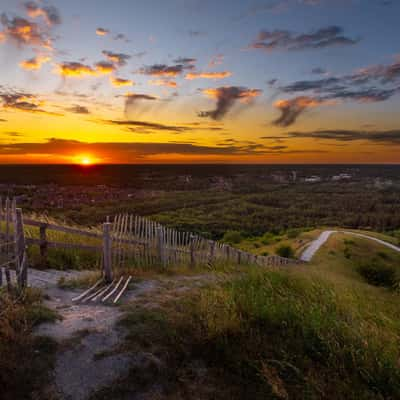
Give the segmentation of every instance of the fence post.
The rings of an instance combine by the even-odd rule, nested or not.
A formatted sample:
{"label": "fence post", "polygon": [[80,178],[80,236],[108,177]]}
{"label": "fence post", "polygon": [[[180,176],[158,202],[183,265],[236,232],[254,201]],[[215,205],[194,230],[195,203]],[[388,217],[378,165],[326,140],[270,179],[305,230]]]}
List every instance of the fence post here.
{"label": "fence post", "polygon": [[237,262],[239,266],[241,263],[241,250],[237,250]]}
{"label": "fence post", "polygon": [[46,231],[47,227],[47,224],[43,223],[44,224],[41,224],[39,228],[40,232],[40,252],[41,262],[44,267],[47,263],[47,255],[48,247]]}
{"label": "fence post", "polygon": [[103,269],[105,281],[109,283],[112,282],[112,242],[110,233],[111,223],[107,222],[103,224]]}
{"label": "fence post", "polygon": [[164,231],[162,227],[158,227],[156,232],[157,240],[157,246],[159,259],[162,266],[165,267],[166,265],[165,251],[164,242]]}
{"label": "fence post", "polygon": [[209,266],[212,266],[214,261],[215,255],[215,245],[216,245],[214,241],[210,240],[209,241],[209,249],[208,262]]}
{"label": "fence post", "polygon": [[16,246],[16,253],[17,263],[18,271],[17,269],[18,281],[18,285],[22,288],[26,287],[27,283],[27,269],[26,248],[24,230],[23,222],[22,209],[16,208],[15,212],[16,220],[15,228]]}
{"label": "fence post", "polygon": [[194,238],[195,238],[192,234],[190,237],[190,264],[191,268],[194,268],[195,266],[195,243]]}

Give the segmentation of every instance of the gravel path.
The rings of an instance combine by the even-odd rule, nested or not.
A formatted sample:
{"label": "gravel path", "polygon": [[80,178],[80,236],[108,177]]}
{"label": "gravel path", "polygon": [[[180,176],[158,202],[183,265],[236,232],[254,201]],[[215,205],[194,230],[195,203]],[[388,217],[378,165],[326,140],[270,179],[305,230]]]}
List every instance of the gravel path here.
{"label": "gravel path", "polygon": [[321,233],[319,237],[310,244],[302,254],[300,258],[303,261],[307,262],[311,261],[316,253],[320,248],[329,238],[332,234],[337,233],[342,233],[363,238],[371,240],[381,244],[395,251],[400,252],[400,247],[396,246],[392,244],[377,238],[363,234],[347,231],[328,230]]}
{"label": "gravel path", "polygon": [[[118,324],[118,320],[123,316],[123,308],[98,302],[74,303],[71,299],[80,294],[83,290],[68,290],[60,289],[57,285],[59,277],[76,277],[76,272],[45,271],[29,270],[29,285],[42,288],[47,298],[44,304],[60,313],[61,319],[54,323],[46,323],[39,326],[35,333],[41,336],[48,336],[54,339],[60,344],[53,374],[53,383],[50,389],[59,400],[85,400],[94,392],[127,374],[131,367],[143,368],[150,363],[154,363],[155,355],[140,350],[137,354],[125,353],[121,350],[120,346],[124,341],[126,333]],[[181,276],[150,280],[133,283],[131,289],[124,294],[122,304],[136,304],[141,307],[148,308],[156,307],[165,301],[169,301],[187,290],[214,282],[217,278],[212,274],[203,274],[195,276]]]}

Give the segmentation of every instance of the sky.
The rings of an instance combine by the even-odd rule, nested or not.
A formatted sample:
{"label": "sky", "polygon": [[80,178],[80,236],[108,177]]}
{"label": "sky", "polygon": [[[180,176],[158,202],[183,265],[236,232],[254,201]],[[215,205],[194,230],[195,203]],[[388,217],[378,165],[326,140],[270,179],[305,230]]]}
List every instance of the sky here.
{"label": "sky", "polygon": [[400,163],[400,23],[400,0],[113,0],[36,0],[32,1],[0,0],[0,163],[263,163]]}

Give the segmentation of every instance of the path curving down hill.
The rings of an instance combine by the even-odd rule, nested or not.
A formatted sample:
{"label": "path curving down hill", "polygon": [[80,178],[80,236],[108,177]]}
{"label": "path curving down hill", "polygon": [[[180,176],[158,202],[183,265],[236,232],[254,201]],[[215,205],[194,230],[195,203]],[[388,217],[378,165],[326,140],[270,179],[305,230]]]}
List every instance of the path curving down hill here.
{"label": "path curving down hill", "polygon": [[307,262],[311,261],[314,256],[323,244],[324,245],[331,235],[337,233],[341,233],[355,236],[371,240],[379,243],[395,251],[400,252],[400,247],[374,237],[359,233],[347,231],[337,230],[327,230],[322,232],[319,237],[310,244],[301,255],[300,258],[303,261]]}

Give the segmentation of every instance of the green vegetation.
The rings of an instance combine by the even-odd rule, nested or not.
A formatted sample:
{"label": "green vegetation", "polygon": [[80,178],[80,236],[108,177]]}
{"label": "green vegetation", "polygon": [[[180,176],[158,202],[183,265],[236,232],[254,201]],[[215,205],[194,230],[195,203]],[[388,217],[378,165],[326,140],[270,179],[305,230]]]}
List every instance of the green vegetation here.
{"label": "green vegetation", "polygon": [[[147,310],[134,305],[128,307],[126,316],[122,322],[129,333],[124,348],[134,354],[141,350],[153,356],[144,369],[133,368],[128,377],[94,395],[93,399],[124,399],[136,391],[150,389],[155,386],[161,386],[167,400],[186,398],[217,399],[348,399],[352,400],[395,399],[400,397],[400,374],[398,366],[400,346],[399,293],[369,284],[359,272],[359,265],[376,258],[384,269],[399,265],[400,255],[367,240],[357,238],[350,240],[339,234],[331,237],[325,247],[321,249],[313,263],[299,267],[263,270],[252,269],[246,274],[237,275],[222,283],[216,283],[203,290],[194,290],[184,298],[180,297],[165,304],[158,309]],[[345,247],[352,256],[347,259],[344,252]]]}
{"label": "green vegetation", "polygon": [[375,259],[368,263],[362,264],[358,266],[358,271],[365,279],[369,284],[377,286],[381,286],[389,288],[394,288],[399,285],[399,278],[396,269],[390,265],[386,265],[378,260]]}
{"label": "green vegetation", "polygon": [[54,342],[47,338],[33,336],[33,328],[42,322],[52,322],[57,319],[57,315],[42,304],[42,299],[39,291],[30,289],[25,292],[23,296],[17,298],[0,289],[0,376],[1,398],[5,400],[25,400],[47,398],[44,393],[54,361],[56,346]]}
{"label": "green vegetation", "polygon": [[222,239],[222,241],[231,245],[239,244],[243,239],[241,232],[229,230],[227,231],[226,231]]}
{"label": "green vegetation", "polygon": [[293,258],[294,256],[294,251],[291,246],[287,245],[282,245],[278,247],[276,251],[276,254],[282,257],[289,258]]}

